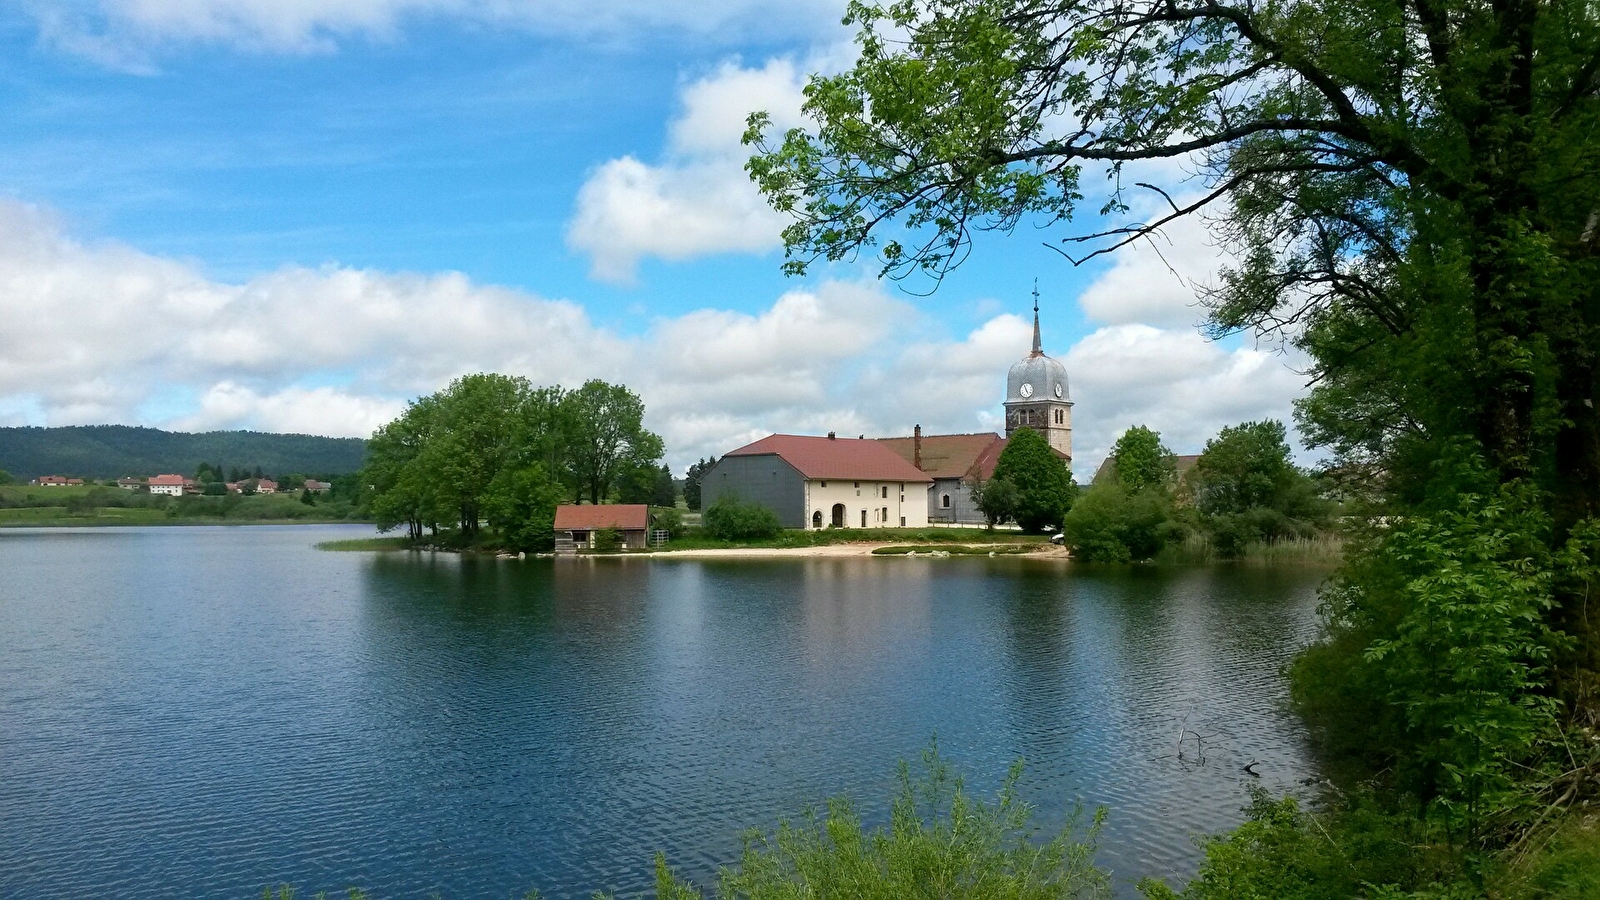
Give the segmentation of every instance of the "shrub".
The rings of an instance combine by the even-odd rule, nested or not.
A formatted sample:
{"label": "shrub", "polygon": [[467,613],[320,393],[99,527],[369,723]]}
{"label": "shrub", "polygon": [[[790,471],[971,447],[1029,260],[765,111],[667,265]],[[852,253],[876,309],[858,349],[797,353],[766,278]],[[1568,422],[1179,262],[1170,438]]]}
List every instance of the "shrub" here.
{"label": "shrub", "polygon": [[1066,541],[1079,559],[1089,562],[1124,562],[1150,559],[1162,550],[1182,530],[1170,517],[1170,506],[1163,494],[1155,490],[1144,490],[1130,495],[1117,481],[1095,485],[1077,502],[1066,516],[1063,525]]}
{"label": "shrub", "polygon": [[[933,747],[923,754],[923,771],[914,777],[909,766],[902,762],[888,826],[866,830],[849,800],[830,800],[824,812],[810,811],[797,822],[782,822],[774,834],[748,836],[739,866],[723,870],[716,895],[724,900],[810,897],[867,900],[918,898],[1039,900],[1107,895],[1110,879],[1092,863],[1101,816],[1097,814],[1080,838],[1074,822],[1052,839],[1037,844],[1029,807],[1015,793],[1022,766],[1014,766],[993,804],[970,796]],[[694,887],[677,879],[657,856],[657,897],[696,900],[702,895]]]}
{"label": "shrub", "polygon": [[675,508],[659,508],[652,512],[653,528],[667,532],[669,538],[675,538],[682,537],[686,532],[682,512]]}
{"label": "shrub", "polygon": [[746,540],[771,538],[783,529],[775,513],[765,506],[755,503],[744,503],[734,498],[724,496],[704,511],[703,522],[705,531],[715,537],[724,540]]}
{"label": "shrub", "polygon": [[593,534],[592,549],[602,552],[614,552],[620,550],[623,544],[622,534],[617,530],[611,528],[597,529]]}

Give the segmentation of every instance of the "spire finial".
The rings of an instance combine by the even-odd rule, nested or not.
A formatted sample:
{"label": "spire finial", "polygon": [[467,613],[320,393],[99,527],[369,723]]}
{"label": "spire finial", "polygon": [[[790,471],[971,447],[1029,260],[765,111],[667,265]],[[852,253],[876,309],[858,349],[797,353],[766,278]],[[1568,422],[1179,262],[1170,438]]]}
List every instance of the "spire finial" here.
{"label": "spire finial", "polygon": [[1042,355],[1042,346],[1039,321],[1039,308],[1038,304],[1039,296],[1037,277],[1034,282],[1034,288],[1032,294],[1034,301],[1034,321],[1033,336],[1032,355],[1036,357]]}

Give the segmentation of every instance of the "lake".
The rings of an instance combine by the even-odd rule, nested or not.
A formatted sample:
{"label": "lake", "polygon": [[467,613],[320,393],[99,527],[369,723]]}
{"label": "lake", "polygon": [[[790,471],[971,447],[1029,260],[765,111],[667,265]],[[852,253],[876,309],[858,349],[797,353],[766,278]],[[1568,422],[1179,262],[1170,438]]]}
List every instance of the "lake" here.
{"label": "lake", "polygon": [[[1020,789],[1044,826],[1060,826],[1075,802],[1111,808],[1099,858],[1127,897],[1137,876],[1188,877],[1200,858],[1192,837],[1236,825],[1250,785],[1293,792],[1313,773],[1304,731],[1287,707],[1281,668],[1315,633],[1318,571],[1226,567],[1095,571],[1066,564],[1003,558],[738,561],[610,559],[508,561],[415,553],[317,552],[315,542],[368,534],[369,528],[300,526],[17,530],[0,532],[0,897],[251,897],[283,881],[310,893],[360,885],[379,897],[506,897],[536,887],[548,898],[585,897],[598,888],[629,896],[650,886],[653,853],[702,882],[738,855],[740,834],[837,794],[852,795],[870,821],[882,820],[898,760],[915,759],[933,738],[974,789],[992,793],[1014,759],[1027,761]],[[1180,731],[1203,734],[1203,762],[1191,736],[1178,756]]]}

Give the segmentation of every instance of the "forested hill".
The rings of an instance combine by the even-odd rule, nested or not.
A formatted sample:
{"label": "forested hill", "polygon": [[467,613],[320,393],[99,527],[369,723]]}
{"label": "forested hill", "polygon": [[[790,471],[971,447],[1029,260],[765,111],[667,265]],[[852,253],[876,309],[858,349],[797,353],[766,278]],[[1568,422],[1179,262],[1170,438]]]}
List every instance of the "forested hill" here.
{"label": "forested hill", "polygon": [[64,475],[98,480],[166,473],[193,474],[201,463],[252,471],[258,467],[268,475],[297,474],[332,475],[354,472],[362,466],[366,442],[358,438],[333,438],[296,434],[279,434],[239,431],[196,433],[169,432],[150,428],[108,425],[46,428],[28,427],[0,428],[0,469],[23,481],[43,475]]}

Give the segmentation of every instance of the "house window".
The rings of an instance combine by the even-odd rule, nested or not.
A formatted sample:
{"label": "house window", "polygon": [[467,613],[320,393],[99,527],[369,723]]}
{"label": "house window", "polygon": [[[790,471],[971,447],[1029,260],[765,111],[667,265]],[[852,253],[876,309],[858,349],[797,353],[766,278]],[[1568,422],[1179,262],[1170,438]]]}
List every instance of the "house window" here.
{"label": "house window", "polygon": [[861,509],[861,527],[866,528],[868,525],[867,517],[868,519],[868,514],[866,509]]}
{"label": "house window", "polygon": [[943,494],[941,497],[941,508],[948,509],[951,507],[951,498],[949,494]]}
{"label": "house window", "polygon": [[861,487],[860,482],[854,482],[854,487],[858,489]]}
{"label": "house window", "polygon": [[889,494],[888,487],[886,485],[882,487],[882,491],[881,495],[883,499],[887,499]]}
{"label": "house window", "polygon": [[906,517],[902,516],[900,518],[900,526],[905,528],[906,524]]}
{"label": "house window", "polygon": [[823,516],[821,510],[814,511],[812,518],[812,525],[813,529],[821,529],[823,526]]}
{"label": "house window", "polygon": [[828,484],[826,480],[820,482],[820,485],[822,488],[826,488]]}

